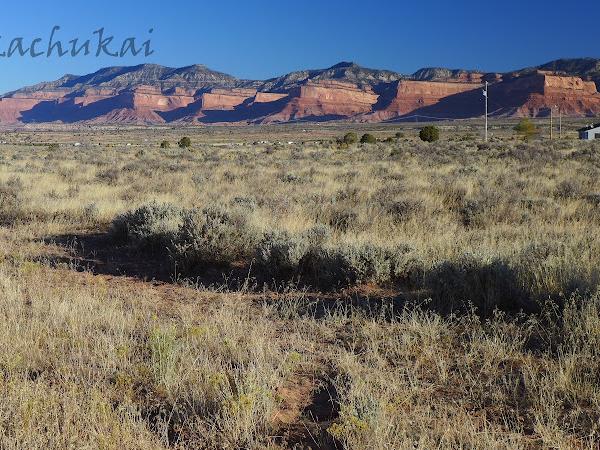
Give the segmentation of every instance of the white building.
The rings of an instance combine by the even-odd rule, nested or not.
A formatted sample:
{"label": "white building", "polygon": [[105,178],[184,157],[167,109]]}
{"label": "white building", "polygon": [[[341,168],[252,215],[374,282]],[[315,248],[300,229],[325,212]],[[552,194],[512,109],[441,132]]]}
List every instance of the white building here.
{"label": "white building", "polygon": [[578,130],[580,139],[585,140],[591,140],[600,139],[600,122],[599,124],[591,125],[587,127]]}

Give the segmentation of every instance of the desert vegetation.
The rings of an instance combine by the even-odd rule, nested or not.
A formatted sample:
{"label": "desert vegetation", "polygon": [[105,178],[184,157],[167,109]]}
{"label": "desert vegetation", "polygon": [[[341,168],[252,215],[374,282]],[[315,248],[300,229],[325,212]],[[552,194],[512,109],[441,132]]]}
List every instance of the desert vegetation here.
{"label": "desert vegetation", "polygon": [[88,138],[67,130],[68,139],[85,142],[77,148],[63,141],[47,143],[48,133],[7,132],[0,157],[0,307],[5,319],[0,334],[0,448],[377,448],[596,448],[600,439],[600,366],[596,358],[600,336],[600,146],[570,138],[550,141],[533,134],[524,142],[508,124],[485,145],[469,131],[445,128],[433,142],[421,142],[419,128],[335,129],[313,133],[295,129],[293,138],[272,135],[235,142],[230,130],[209,131],[207,136],[190,130],[187,141],[167,130],[136,130],[123,139],[116,130]]}

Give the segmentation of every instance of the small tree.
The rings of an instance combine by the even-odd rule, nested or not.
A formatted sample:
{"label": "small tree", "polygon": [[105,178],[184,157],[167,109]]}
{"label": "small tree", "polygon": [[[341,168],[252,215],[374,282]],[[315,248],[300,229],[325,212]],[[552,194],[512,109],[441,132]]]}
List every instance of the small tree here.
{"label": "small tree", "polygon": [[350,145],[355,144],[357,141],[358,143],[358,138],[357,134],[353,132],[349,132],[344,136],[342,140],[344,144]]}
{"label": "small tree", "polygon": [[375,137],[371,134],[367,134],[369,133],[362,135],[360,142],[364,144],[375,144],[377,141]]}
{"label": "small tree", "polygon": [[523,118],[513,129],[526,140],[529,140],[533,136],[538,133],[537,127],[535,125],[531,120],[527,118]]}
{"label": "small tree", "polygon": [[162,149],[166,149],[170,148],[170,142],[166,140],[163,140],[160,145],[161,150]]}
{"label": "small tree", "polygon": [[191,147],[191,139],[188,137],[184,137],[178,142],[178,146],[181,148],[186,149],[190,147]]}
{"label": "small tree", "polygon": [[434,142],[439,140],[439,130],[437,127],[433,126],[427,126],[422,129],[421,130],[419,134],[420,139],[425,142]]}

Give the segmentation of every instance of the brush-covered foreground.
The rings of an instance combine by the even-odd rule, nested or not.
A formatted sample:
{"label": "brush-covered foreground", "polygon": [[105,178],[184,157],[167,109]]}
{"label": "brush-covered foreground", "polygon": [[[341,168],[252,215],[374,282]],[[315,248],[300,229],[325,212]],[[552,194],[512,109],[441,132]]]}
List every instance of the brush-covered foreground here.
{"label": "brush-covered foreground", "polygon": [[419,143],[412,131],[376,130],[380,143],[349,144],[326,139],[293,143],[257,142],[220,145],[193,135],[191,149],[159,148],[165,137],[155,131],[147,142],[143,129],[132,146],[114,144],[119,132],[107,132],[105,144],[33,146],[21,134],[9,134],[0,156],[0,313],[0,448],[346,448],[350,449],[431,448],[597,448],[600,441],[600,176],[600,145],[569,140],[523,142],[506,135],[484,145],[463,134],[446,132],[438,143]]}

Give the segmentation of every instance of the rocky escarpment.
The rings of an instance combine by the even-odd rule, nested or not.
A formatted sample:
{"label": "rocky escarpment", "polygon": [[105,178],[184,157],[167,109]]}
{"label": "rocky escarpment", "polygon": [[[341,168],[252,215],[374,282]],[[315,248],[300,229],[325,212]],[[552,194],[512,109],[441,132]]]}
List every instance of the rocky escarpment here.
{"label": "rocky escarpment", "polygon": [[395,83],[380,97],[378,105],[372,113],[364,116],[362,120],[375,122],[384,121],[403,116],[408,115],[420,109],[439,103],[443,99],[458,94],[474,90],[481,87],[481,77],[472,82],[442,82],[420,81],[405,80]]}
{"label": "rocky escarpment", "polygon": [[[585,81],[579,77],[568,76],[545,71],[535,71],[522,74],[513,74],[505,75],[501,81],[489,85],[489,111],[491,116],[502,117],[542,117],[549,116],[551,108],[565,116],[576,117],[588,117],[600,114],[600,96],[593,81]],[[484,109],[484,100],[480,87],[476,89],[467,91],[442,98],[435,104],[417,109],[411,114],[438,117],[444,116],[454,118],[463,118],[482,117]]]}
{"label": "rocky escarpment", "polygon": [[350,63],[341,63],[327,69],[294,72],[268,81],[241,80],[199,65],[176,69],[153,65],[105,68],[87,76],[67,75],[53,82],[47,82],[15,91],[0,98],[0,124],[32,123],[36,122],[143,123],[155,124],[180,122],[191,124],[236,123],[269,123],[299,121],[347,120],[373,122],[403,120],[418,115],[441,119],[479,117],[483,114],[482,85],[489,82],[490,114],[500,116],[545,116],[553,106],[568,116],[594,116],[600,113],[600,95],[592,78],[599,64],[593,60],[575,60],[569,63],[562,60],[547,64],[551,67],[585,72],[582,76],[570,75],[565,71],[530,69],[504,74],[437,68],[422,69],[411,76],[405,76],[390,71],[369,69]]}

